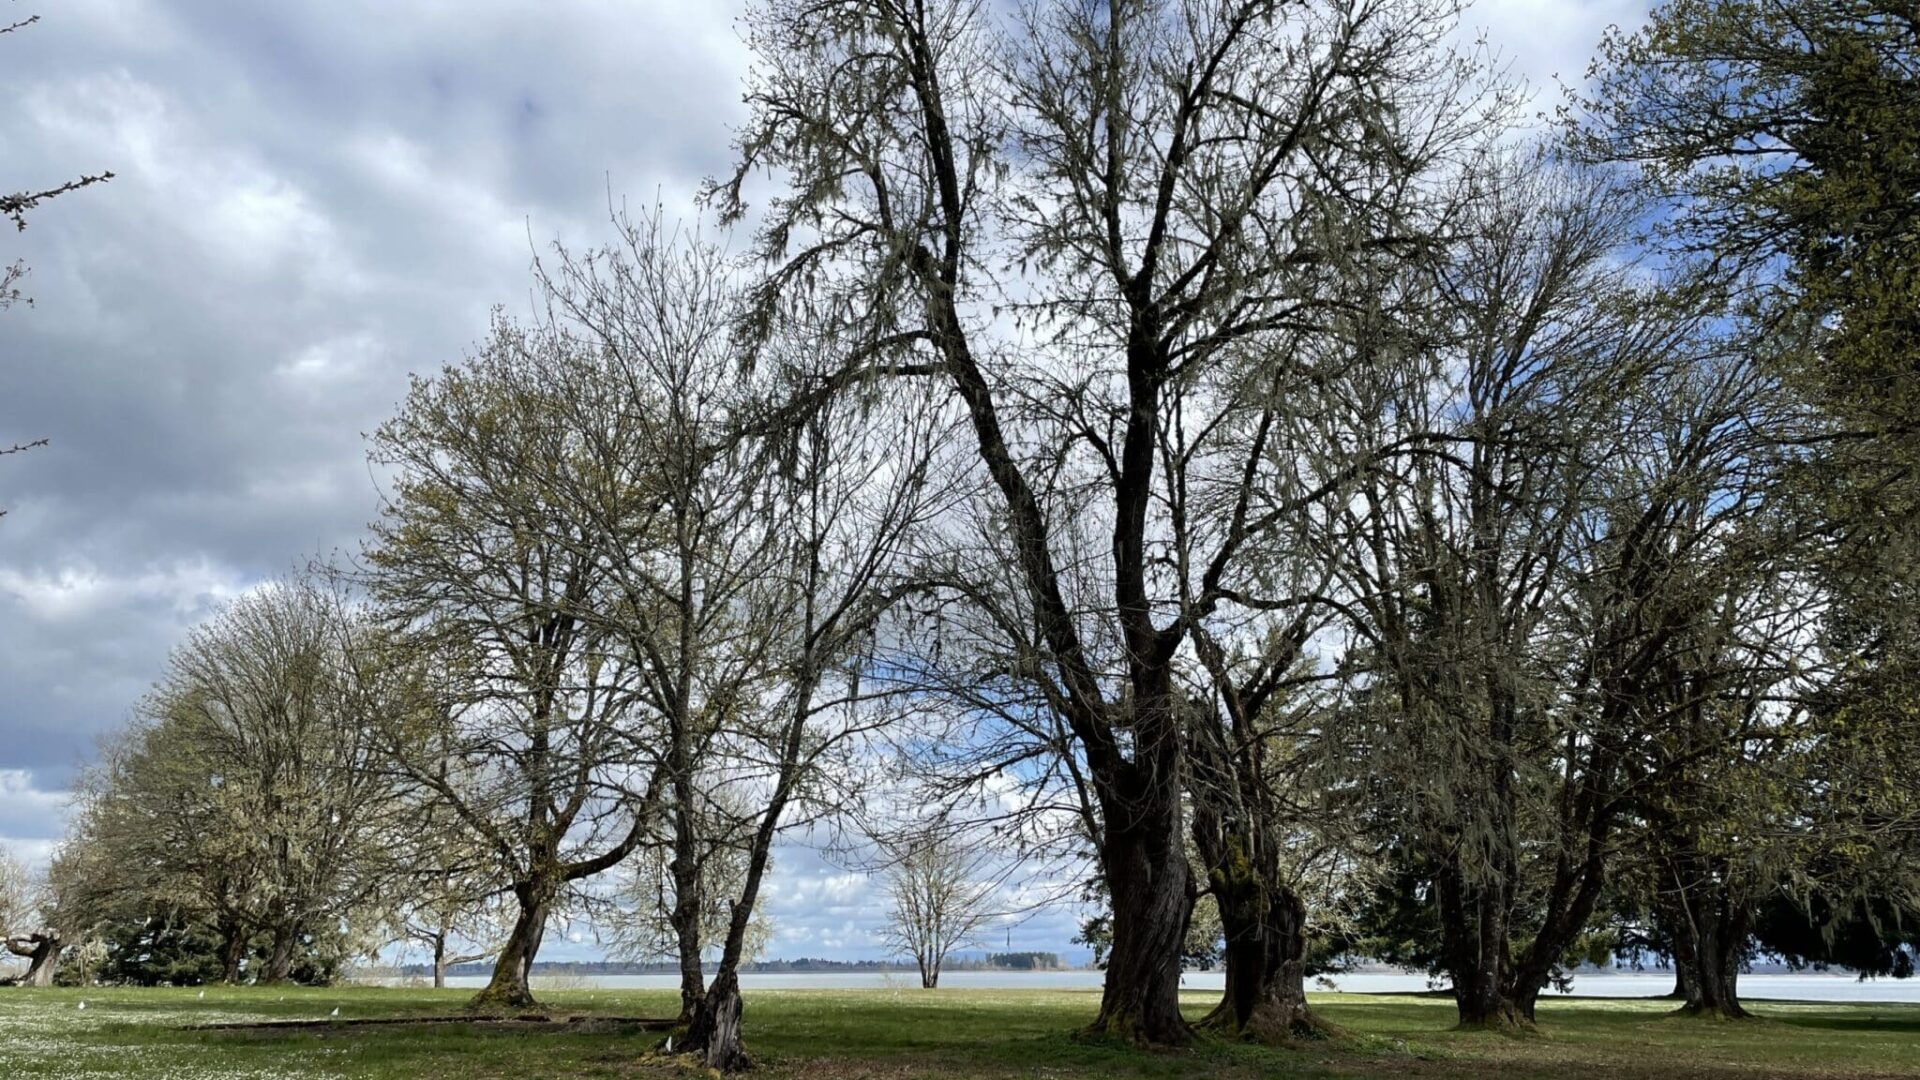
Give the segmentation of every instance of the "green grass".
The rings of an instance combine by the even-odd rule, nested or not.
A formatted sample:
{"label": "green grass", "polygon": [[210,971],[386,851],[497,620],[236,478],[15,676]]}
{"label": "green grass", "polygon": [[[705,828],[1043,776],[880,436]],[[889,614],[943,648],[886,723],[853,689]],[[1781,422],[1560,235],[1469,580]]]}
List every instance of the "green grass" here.
{"label": "green grass", "polygon": [[[1725,1023],[1672,1017],[1667,1002],[1574,999],[1541,1004],[1541,1032],[1525,1037],[1450,1031],[1452,1004],[1442,997],[1315,995],[1317,1009],[1348,1033],[1338,1041],[1280,1050],[1206,1040],[1187,1052],[1146,1053],[1072,1038],[1098,1006],[1096,993],[1062,991],[749,991],[746,1017],[749,1045],[769,1078],[1040,1078],[1149,1077],[1432,1076],[1705,1078],[1741,1076],[1864,1077],[1920,1076],[1920,1005],[1759,1003],[1755,1022]],[[467,1025],[223,1031],[191,1030],[196,1024],[342,1017],[433,1016],[460,1012],[468,992],[389,989],[30,990],[0,989],[0,1065],[8,1077],[162,1077],[177,1080],[302,1077],[446,1078],[485,1077],[664,1077],[692,1075],[685,1064],[653,1055],[660,1036],[640,1031],[529,1031]],[[666,1015],[674,1000],[665,992],[573,990],[543,994],[549,1013],[615,1016]],[[1193,994],[1185,1002],[1194,1016],[1213,1004],[1209,994]]]}

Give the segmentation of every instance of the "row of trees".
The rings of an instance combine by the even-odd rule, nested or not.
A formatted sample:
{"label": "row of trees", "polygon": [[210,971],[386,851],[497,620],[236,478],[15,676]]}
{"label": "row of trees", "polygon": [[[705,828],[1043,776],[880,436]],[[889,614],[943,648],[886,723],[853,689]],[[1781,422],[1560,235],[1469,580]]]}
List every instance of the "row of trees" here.
{"label": "row of trees", "polygon": [[[1443,974],[1465,1025],[1532,1025],[1537,996],[1592,953],[1651,951],[1672,960],[1689,1009],[1738,1016],[1737,972],[1756,946],[1872,972],[1909,972],[1920,892],[1911,679],[1915,207],[1916,42],[1888,8],[1682,0],[1606,46],[1598,102],[1551,140],[1515,129],[1513,96],[1478,58],[1450,50],[1455,10],[1423,0],[1115,0],[1110,4],[767,0],[746,21],[756,58],[736,172],[708,192],[724,221],[755,224],[744,261],[649,217],[620,220],[614,246],[538,265],[534,312],[500,319],[474,357],[421,380],[371,441],[389,496],[362,554],[329,585],[290,586],[235,608],[216,637],[258,634],[248,604],[329,613],[255,663],[192,643],[90,801],[57,871],[144,811],[117,808],[134,769],[192,771],[193,812],[258,820],[298,804],[307,840],[208,852],[191,890],[280,964],[356,907],[365,839],[403,821],[426,842],[381,851],[420,878],[442,934],[479,894],[507,897],[510,923],[484,1002],[522,1005],[544,932],[602,873],[637,864],[682,972],[683,1047],[728,1070],[744,1064],[738,979],[776,837],[842,817],[883,780],[947,829],[1029,856],[1082,861],[1109,972],[1094,1032],[1147,1044],[1188,1042],[1177,989],[1197,912],[1215,919],[1228,988],[1206,1027],[1269,1041],[1325,1032],[1303,995],[1312,964],[1359,951]],[[895,857],[904,946],[928,970],[970,927],[932,910],[988,876],[911,847]],[[201,768],[172,738],[240,744],[272,774]],[[259,740],[233,717],[314,715]]]}

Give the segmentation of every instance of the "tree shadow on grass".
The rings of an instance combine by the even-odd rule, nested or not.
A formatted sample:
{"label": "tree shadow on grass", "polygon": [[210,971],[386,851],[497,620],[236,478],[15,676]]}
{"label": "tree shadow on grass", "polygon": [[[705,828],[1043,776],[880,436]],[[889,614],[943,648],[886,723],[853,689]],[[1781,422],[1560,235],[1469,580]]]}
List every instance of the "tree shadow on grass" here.
{"label": "tree shadow on grass", "polygon": [[1899,1015],[1869,1013],[1865,1015],[1835,1014],[1798,1015],[1794,1014],[1772,1015],[1761,1013],[1761,1017],[1786,1026],[1841,1032],[1876,1032],[1910,1034],[1920,1034],[1920,1013],[1909,1011]]}

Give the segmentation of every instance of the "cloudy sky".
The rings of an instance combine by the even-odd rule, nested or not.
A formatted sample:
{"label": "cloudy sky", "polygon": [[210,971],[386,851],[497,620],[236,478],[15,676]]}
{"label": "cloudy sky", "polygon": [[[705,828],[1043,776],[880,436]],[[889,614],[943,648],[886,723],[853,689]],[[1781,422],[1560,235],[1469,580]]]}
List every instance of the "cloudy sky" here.
{"label": "cloudy sky", "polygon": [[[99,734],[120,725],[183,631],[231,596],[315,553],[352,549],[378,498],[361,439],[400,398],[407,376],[454,360],[483,332],[489,307],[527,304],[527,268],[536,244],[602,240],[610,196],[686,210],[701,179],[725,171],[747,55],[736,32],[737,0],[0,0],[0,24],[38,13],[40,23],[0,40],[0,188],[15,192],[110,168],[115,181],[49,203],[0,240],[0,263],[26,259],[34,306],[0,313],[0,445],[45,436],[51,446],[0,465],[0,842],[30,860],[43,860],[61,831],[67,786]],[[1578,79],[1604,27],[1640,18],[1641,0],[1489,0],[1468,11],[1463,35],[1484,37],[1549,103],[1556,76]],[[783,851],[770,903],[778,955],[876,956],[874,887],[802,847]],[[1013,930],[1014,947],[1065,949],[1073,921],[1065,911]],[[587,943],[542,955],[592,955]]]}

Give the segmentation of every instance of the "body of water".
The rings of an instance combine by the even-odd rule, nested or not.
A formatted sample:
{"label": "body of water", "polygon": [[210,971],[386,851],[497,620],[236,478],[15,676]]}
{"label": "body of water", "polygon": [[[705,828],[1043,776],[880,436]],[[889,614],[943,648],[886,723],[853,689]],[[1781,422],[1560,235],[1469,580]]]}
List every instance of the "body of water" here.
{"label": "body of water", "polygon": [[[1794,1000],[1920,1003],[1920,978],[1901,980],[1884,979],[1861,981],[1848,974],[1744,974],[1738,982],[1742,998],[1750,1000]],[[1105,973],[1093,969],[1037,972],[987,971],[951,971],[941,974],[942,988],[1099,990]],[[918,976],[910,972],[822,972],[816,973],[742,974],[741,981],[745,989],[918,989]],[[1576,976],[1572,992],[1576,996],[1628,998],[1662,996],[1674,987],[1672,974],[1647,971],[1643,973],[1587,973]],[[1351,973],[1311,984],[1309,990],[1363,993],[1417,993],[1431,989],[1425,976],[1383,972]],[[535,977],[534,985],[616,989],[674,990],[679,986],[676,974]],[[1187,972],[1182,985],[1195,990],[1221,990],[1224,984],[1222,972]],[[483,977],[451,977],[449,986],[477,988],[485,984]],[[1559,996],[1549,988],[1542,997]]]}

